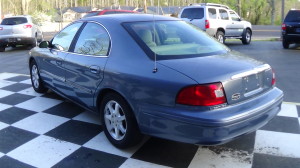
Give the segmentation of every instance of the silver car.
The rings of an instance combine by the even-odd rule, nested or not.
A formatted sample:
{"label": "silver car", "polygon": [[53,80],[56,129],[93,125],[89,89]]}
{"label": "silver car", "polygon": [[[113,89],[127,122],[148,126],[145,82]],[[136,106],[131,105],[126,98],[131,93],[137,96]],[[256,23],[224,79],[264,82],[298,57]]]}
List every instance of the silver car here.
{"label": "silver car", "polygon": [[16,47],[16,45],[27,45],[31,47],[32,47],[36,46],[37,42],[39,42],[43,40],[43,36],[41,31],[39,30],[38,26],[33,23],[31,16],[25,15],[20,15],[22,16],[18,16],[8,17],[3,19],[0,25],[0,52],[4,52],[6,47],[10,46],[12,47]]}

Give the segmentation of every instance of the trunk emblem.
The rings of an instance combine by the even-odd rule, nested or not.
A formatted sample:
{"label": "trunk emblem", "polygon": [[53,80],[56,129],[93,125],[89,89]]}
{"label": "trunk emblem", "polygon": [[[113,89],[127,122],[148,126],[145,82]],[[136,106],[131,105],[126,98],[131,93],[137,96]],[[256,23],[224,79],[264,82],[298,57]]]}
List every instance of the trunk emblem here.
{"label": "trunk emblem", "polygon": [[240,99],[240,93],[236,93],[232,95],[232,100],[236,100]]}

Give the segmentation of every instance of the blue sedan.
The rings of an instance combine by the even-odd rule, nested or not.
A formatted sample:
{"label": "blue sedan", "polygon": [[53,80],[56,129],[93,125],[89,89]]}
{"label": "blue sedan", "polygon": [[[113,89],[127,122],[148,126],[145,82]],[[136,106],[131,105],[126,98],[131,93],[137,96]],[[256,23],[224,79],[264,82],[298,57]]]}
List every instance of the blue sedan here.
{"label": "blue sedan", "polygon": [[283,92],[275,86],[275,76],[272,69],[268,64],[255,60],[233,51],[213,39],[197,28],[185,22],[175,18],[142,14],[99,16],[81,19],[72,23],[55,35],[51,41],[44,41],[37,47],[30,51],[29,65],[32,84],[35,91],[41,93],[50,89],[81,106],[100,115],[104,132],[110,142],[118,148],[126,148],[137,144],[142,138],[144,134],[181,142],[205,145],[215,145],[225,143],[245,134],[255,131],[266,124],[280,111],[283,98]]}

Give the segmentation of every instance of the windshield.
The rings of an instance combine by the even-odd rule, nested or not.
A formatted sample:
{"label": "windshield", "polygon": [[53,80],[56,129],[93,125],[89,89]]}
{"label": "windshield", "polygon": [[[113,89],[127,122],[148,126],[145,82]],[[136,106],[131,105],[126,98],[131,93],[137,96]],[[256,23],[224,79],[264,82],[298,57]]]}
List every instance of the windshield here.
{"label": "windshield", "polygon": [[225,53],[229,51],[228,48],[221,44],[201,30],[194,26],[183,21],[157,21],[153,22],[141,22],[125,23],[124,26],[130,33],[137,42],[151,58],[155,54],[161,58],[159,59],[167,59],[179,57],[186,57],[205,56]]}
{"label": "windshield", "polygon": [[94,16],[99,15],[97,14],[101,11],[92,11],[94,12],[90,12],[83,16],[83,18]]}
{"label": "windshield", "polygon": [[290,11],[286,17],[285,20],[285,22],[300,22],[300,10],[292,10],[294,11]]}
{"label": "windshield", "polygon": [[3,22],[2,20],[1,25],[15,25],[27,23],[27,19],[23,17],[16,17],[12,18],[7,18],[3,19]]}

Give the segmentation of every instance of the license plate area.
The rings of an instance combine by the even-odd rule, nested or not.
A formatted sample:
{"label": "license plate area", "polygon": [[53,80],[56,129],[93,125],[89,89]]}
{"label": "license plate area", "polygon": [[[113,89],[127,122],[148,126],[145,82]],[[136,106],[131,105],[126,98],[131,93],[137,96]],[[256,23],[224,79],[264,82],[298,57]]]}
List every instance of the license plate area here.
{"label": "license plate area", "polygon": [[247,97],[248,97],[257,93],[263,90],[262,87],[263,87],[262,84],[262,75],[260,72],[259,74],[255,74],[251,75],[248,76],[243,78],[243,80],[245,92],[244,96]]}
{"label": "license plate area", "polygon": [[8,42],[16,42],[16,38],[10,38],[9,37]]}

